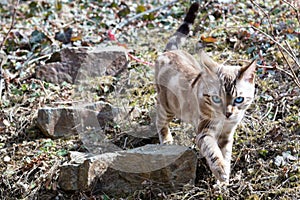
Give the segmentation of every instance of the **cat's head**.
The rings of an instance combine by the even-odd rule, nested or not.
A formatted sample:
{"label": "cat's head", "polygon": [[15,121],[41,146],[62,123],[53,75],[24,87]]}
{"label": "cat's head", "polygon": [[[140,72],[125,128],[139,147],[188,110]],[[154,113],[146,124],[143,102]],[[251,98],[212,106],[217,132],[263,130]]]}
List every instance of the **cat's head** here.
{"label": "cat's head", "polygon": [[254,98],[255,86],[254,82],[256,69],[256,62],[254,61],[250,64],[244,67],[236,66],[228,66],[219,64],[215,62],[202,50],[200,53],[200,63],[204,69],[201,87],[199,93],[204,99],[201,104],[203,114],[207,117],[214,118],[218,118],[235,121],[239,121],[243,116],[245,111],[252,102]]}

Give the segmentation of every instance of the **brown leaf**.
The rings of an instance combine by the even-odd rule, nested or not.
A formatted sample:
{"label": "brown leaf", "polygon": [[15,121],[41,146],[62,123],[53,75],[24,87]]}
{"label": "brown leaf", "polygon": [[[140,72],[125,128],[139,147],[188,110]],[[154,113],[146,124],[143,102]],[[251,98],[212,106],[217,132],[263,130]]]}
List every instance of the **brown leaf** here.
{"label": "brown leaf", "polygon": [[82,39],[82,36],[80,35],[76,36],[71,37],[71,39],[70,39],[72,42],[77,41]]}
{"label": "brown leaf", "polygon": [[261,25],[260,24],[259,22],[250,22],[250,26],[251,25],[257,28]]}
{"label": "brown leaf", "polygon": [[213,43],[217,42],[217,39],[213,37],[210,36],[208,37],[201,36],[201,40],[206,43]]}

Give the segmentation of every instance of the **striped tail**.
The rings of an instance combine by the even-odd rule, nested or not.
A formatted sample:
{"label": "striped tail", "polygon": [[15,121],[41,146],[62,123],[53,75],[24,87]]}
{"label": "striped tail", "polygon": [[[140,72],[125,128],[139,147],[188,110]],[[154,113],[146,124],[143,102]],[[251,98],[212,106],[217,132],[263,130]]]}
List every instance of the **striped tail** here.
{"label": "striped tail", "polygon": [[170,38],[166,46],[165,51],[174,50],[179,49],[179,48],[184,42],[190,31],[190,28],[193,24],[197,15],[199,8],[199,3],[195,2],[190,7],[185,17],[183,22],[177,30],[175,34]]}

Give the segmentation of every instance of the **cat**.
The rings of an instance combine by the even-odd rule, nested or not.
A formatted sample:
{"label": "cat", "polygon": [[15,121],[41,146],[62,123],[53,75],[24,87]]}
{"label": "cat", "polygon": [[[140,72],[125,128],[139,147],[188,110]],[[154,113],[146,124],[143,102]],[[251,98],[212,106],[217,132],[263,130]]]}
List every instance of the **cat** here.
{"label": "cat", "polygon": [[219,64],[209,57],[203,50],[199,50],[199,58],[197,61],[192,55],[182,50],[178,50],[188,36],[190,29],[197,15],[199,8],[199,3],[193,3],[190,7],[183,22],[172,37],[169,40],[164,53],[158,57],[155,63],[155,81],[157,92],[157,103],[156,126],[161,144],[173,144],[173,139],[168,126],[169,122],[175,117],[179,118],[184,121],[191,123],[195,126],[196,133],[195,142],[199,149],[202,156],[204,156],[212,172],[219,182],[229,183],[231,155],[232,155],[233,136],[236,128],[242,119],[246,110],[252,102],[254,98],[255,87],[256,61],[252,61],[249,65],[243,67],[237,66],[230,66]]}

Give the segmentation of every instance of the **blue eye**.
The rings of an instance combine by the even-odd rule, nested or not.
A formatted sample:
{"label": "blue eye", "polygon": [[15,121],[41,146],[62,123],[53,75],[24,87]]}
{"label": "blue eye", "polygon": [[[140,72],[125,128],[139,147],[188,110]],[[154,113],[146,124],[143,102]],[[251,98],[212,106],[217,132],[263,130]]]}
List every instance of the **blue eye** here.
{"label": "blue eye", "polygon": [[213,102],[218,104],[222,102],[221,101],[220,97],[216,96],[213,96],[211,97]]}
{"label": "blue eye", "polygon": [[244,97],[238,97],[234,99],[234,102],[237,103],[242,103],[244,101]]}

